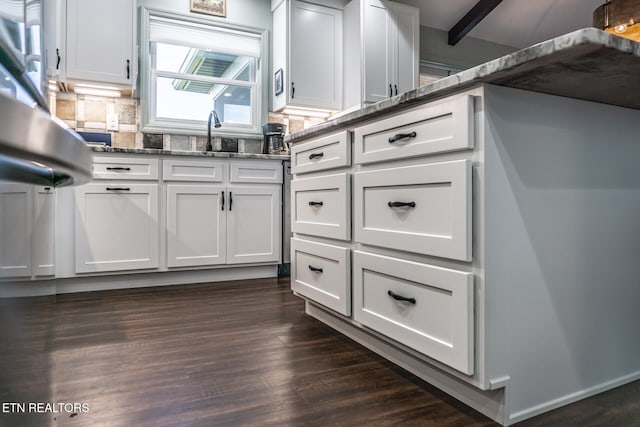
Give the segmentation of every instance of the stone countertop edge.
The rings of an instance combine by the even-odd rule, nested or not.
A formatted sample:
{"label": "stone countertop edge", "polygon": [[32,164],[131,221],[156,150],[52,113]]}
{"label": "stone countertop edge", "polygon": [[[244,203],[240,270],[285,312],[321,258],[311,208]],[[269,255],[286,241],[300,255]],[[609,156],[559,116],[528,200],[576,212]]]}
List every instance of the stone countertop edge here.
{"label": "stone countertop edge", "polygon": [[[483,83],[491,83],[500,84],[512,75],[520,75],[529,71],[533,72],[540,67],[563,61],[570,65],[572,59],[580,58],[600,49],[611,49],[620,53],[631,56],[640,63],[640,43],[613,35],[594,28],[584,28],[517,51],[405,93],[371,105],[328,121],[286,136],[284,141],[294,143],[307,138],[324,134],[362,122],[378,116],[428,102]],[[530,88],[525,84],[502,84],[507,86],[596,101],[576,93],[562,94],[541,88]],[[570,69],[570,72],[581,72]],[[583,70],[587,74],[590,70]]]}
{"label": "stone countertop edge", "polygon": [[166,155],[179,156],[202,157],[227,158],[246,159],[275,160],[290,160],[290,155],[286,154],[282,155],[254,153],[246,153],[203,151],[170,150],[145,148],[147,149],[127,148],[117,148],[105,146],[101,146],[89,145],[93,152],[100,153],[142,154],[149,155]]}

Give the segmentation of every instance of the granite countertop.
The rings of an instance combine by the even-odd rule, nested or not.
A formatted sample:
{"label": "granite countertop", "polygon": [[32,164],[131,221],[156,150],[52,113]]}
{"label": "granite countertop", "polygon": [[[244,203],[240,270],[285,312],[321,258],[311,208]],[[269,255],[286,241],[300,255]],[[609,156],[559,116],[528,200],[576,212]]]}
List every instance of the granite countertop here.
{"label": "granite countertop", "polygon": [[284,154],[278,155],[272,154],[250,153],[221,152],[207,151],[192,151],[176,150],[154,149],[116,148],[107,146],[89,145],[93,152],[98,152],[132,154],[161,155],[187,156],[198,157],[232,158],[239,159],[283,160],[290,160],[290,154]]}
{"label": "granite countertop", "polygon": [[294,142],[357,124],[383,114],[394,112],[446,96],[482,83],[487,83],[566,97],[598,102],[636,109],[640,108],[640,43],[592,28],[585,28],[523,49],[419,88],[292,134],[285,137],[285,141]]}

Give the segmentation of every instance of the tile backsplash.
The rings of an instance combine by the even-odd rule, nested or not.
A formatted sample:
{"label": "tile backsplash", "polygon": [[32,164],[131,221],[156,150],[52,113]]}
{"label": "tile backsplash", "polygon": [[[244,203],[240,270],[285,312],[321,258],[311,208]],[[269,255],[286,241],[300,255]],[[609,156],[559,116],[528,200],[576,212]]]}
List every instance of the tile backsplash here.
{"label": "tile backsplash", "polygon": [[[123,148],[155,148],[171,150],[202,151],[206,149],[207,138],[203,136],[194,136],[175,134],[165,134],[143,133],[138,131],[140,124],[140,104],[138,99],[125,97],[115,98],[84,95],[68,92],[52,92],[50,96],[50,104],[52,113],[76,131],[99,132],[111,132],[112,147]],[[284,114],[269,112],[268,121],[285,124],[287,133],[295,132],[321,122],[321,120],[304,117],[290,116]],[[252,153],[260,153],[262,149],[262,138],[258,139],[237,139],[237,146],[238,152]],[[224,145],[221,138],[217,137],[211,142],[215,151],[224,148],[235,148],[235,144],[225,138]],[[117,130],[107,130],[107,117],[117,115]]]}

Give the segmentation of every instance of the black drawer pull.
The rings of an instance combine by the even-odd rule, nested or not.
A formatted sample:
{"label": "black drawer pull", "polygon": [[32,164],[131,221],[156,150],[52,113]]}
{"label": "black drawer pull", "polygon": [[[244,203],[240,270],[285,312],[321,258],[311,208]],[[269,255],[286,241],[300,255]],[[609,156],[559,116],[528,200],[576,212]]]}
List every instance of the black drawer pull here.
{"label": "black drawer pull", "polygon": [[312,160],[316,158],[322,158],[324,155],[324,153],[322,152],[318,153],[314,153],[309,155],[309,159]]}
{"label": "black drawer pull", "polygon": [[397,97],[398,93],[398,86],[396,85],[394,85],[395,90],[395,94]]}
{"label": "black drawer pull", "polygon": [[392,85],[390,83],[389,85],[389,97],[392,97],[393,95]]}
{"label": "black drawer pull", "polygon": [[106,190],[109,191],[130,191],[130,188],[124,187],[107,187]]}
{"label": "black drawer pull", "polygon": [[323,273],[323,269],[321,268],[314,267],[310,265],[308,267],[312,272],[316,272]]}
{"label": "black drawer pull", "polygon": [[413,202],[388,202],[388,206],[393,208],[394,207],[408,207],[415,208],[416,204],[416,203],[412,201]]}
{"label": "black drawer pull", "polygon": [[414,138],[418,135],[417,134],[414,130],[413,132],[404,134],[400,133],[395,135],[391,137],[389,137],[388,141],[389,143],[393,143],[399,140],[409,138]]}
{"label": "black drawer pull", "polygon": [[322,201],[316,202],[318,201],[312,201],[308,202],[309,206],[323,206],[323,202]]}
{"label": "black drawer pull", "polygon": [[132,169],[129,167],[107,167],[106,170],[111,171],[129,171]]}
{"label": "black drawer pull", "polygon": [[130,79],[130,61],[128,58],[126,61],[126,67],[127,77],[125,78]]}
{"label": "black drawer pull", "polygon": [[232,204],[233,202],[232,193],[230,190],[229,195],[229,211],[232,211]]}
{"label": "black drawer pull", "polygon": [[225,194],[223,190],[221,193],[222,204],[221,202],[221,210],[224,211],[225,201]]}
{"label": "black drawer pull", "polygon": [[411,304],[416,304],[416,299],[412,297],[406,297],[399,295],[395,293],[390,290],[387,291],[388,295],[392,297],[394,300],[407,302]]}

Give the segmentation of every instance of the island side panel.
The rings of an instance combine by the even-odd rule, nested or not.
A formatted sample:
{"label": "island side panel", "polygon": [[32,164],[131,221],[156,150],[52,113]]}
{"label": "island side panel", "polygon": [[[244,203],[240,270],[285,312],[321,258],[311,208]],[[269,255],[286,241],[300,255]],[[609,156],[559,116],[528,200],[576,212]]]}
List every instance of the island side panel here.
{"label": "island side panel", "polygon": [[488,379],[509,377],[507,388],[509,407],[508,423],[516,422],[640,377],[640,333],[636,330],[640,320],[640,172],[640,142],[637,135],[640,111],[489,85],[485,89],[485,270],[486,362]]}

